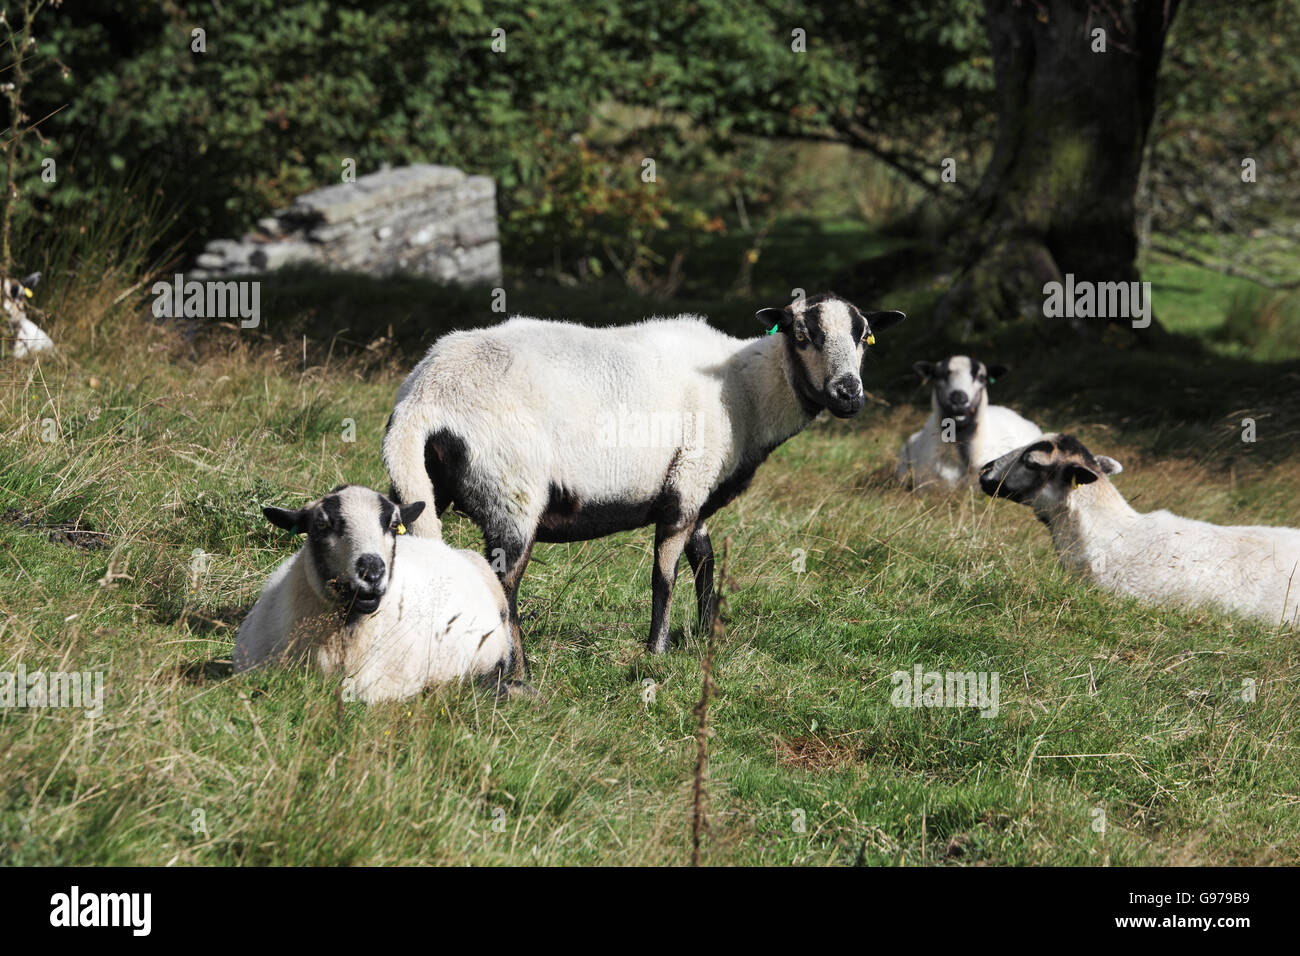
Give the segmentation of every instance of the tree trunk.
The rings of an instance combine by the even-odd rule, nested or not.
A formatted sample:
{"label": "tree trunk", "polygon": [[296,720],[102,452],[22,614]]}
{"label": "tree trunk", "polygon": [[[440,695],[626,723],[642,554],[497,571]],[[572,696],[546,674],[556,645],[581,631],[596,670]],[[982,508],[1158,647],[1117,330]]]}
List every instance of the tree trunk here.
{"label": "tree trunk", "polygon": [[[938,306],[935,320],[960,333],[1020,316],[1044,317],[1044,284],[1072,273],[1076,282],[1136,282],[1135,200],[1147,136],[1154,115],[1156,82],[1166,34],[1180,0],[985,0],[985,23],[991,42],[997,95],[998,133],[994,151],[981,182],[965,210],[957,238],[963,265],[953,286]],[[1100,319],[1073,320],[1077,332],[1099,332]],[[1104,30],[1105,52],[1096,52],[1098,29]],[[1064,320],[1042,318],[1058,334]]]}

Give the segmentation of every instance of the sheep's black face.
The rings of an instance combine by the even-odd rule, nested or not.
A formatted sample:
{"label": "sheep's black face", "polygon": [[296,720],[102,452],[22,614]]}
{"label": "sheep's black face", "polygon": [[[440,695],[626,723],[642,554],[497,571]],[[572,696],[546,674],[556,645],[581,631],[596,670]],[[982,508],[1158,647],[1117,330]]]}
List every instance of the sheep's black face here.
{"label": "sheep's black face", "polygon": [[922,377],[931,379],[933,400],[942,417],[951,419],[960,428],[973,424],[981,406],[987,402],[987,384],[1007,373],[1007,367],[1000,365],[988,366],[972,357],[956,355],[937,363],[922,361],[914,363],[913,367]]}
{"label": "sheep's black face", "polygon": [[902,321],[905,314],[896,311],[864,313],[850,303],[831,294],[824,294],[798,301],[783,309],[763,309],[757,315],[764,325],[774,326],[785,338],[790,360],[792,384],[805,410],[813,415],[824,408],[840,418],[851,417],[861,410],[866,401],[861,375],[861,365],[865,348],[874,342],[874,334]]}
{"label": "sheep's black face", "polygon": [[4,290],[2,295],[4,312],[12,321],[25,317],[27,300],[32,297],[31,287],[40,280],[41,274],[37,272],[30,275],[21,280],[6,278],[0,281],[0,289]]}
{"label": "sheep's black face", "polygon": [[1108,456],[1095,456],[1072,435],[1056,434],[1046,436],[984,465],[980,473],[980,487],[987,495],[1006,499],[1031,506],[1040,514],[1049,513],[1079,487],[1095,482],[1103,475],[1120,473],[1123,466]]}
{"label": "sheep's black face", "polygon": [[386,592],[396,558],[396,538],[424,509],[423,501],[399,507],[381,493],[359,486],[340,486],[321,499],[298,511],[264,507],[264,514],[275,525],[308,536],[307,549],[309,576],[313,586],[322,598],[333,601],[351,617],[375,613]]}

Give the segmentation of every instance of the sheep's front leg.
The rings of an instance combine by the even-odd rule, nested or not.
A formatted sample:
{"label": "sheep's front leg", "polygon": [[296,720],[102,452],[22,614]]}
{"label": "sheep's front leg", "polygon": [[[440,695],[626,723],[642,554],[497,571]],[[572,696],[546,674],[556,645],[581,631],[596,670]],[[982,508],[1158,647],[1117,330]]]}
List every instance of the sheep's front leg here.
{"label": "sheep's front leg", "polygon": [[655,564],[652,577],[652,615],[650,633],[647,646],[651,653],[666,653],[670,648],[670,635],[669,631],[672,591],[675,583],[678,563],[691,533],[690,526],[678,529],[663,525],[657,525],[655,537]]}
{"label": "sheep's front leg", "polygon": [[714,590],[714,553],[707,529],[702,522],[694,529],[685,546],[685,552],[693,572],[697,597],[698,625],[701,632],[706,632],[712,625],[716,612],[716,600]]}

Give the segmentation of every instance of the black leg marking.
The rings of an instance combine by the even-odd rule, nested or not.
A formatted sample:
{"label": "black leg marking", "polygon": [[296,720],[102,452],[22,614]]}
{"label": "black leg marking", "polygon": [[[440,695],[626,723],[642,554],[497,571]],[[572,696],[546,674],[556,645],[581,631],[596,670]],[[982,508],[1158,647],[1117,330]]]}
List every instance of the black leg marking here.
{"label": "black leg marking", "polygon": [[512,676],[530,680],[530,668],[524,648],[517,604],[518,589],[531,554],[533,540],[531,536],[525,542],[512,528],[509,532],[500,533],[494,529],[485,531],[486,560],[499,575],[507,601],[512,645]]}
{"label": "black leg marking", "polygon": [[697,601],[699,630],[703,633],[711,627],[716,613],[716,600],[714,589],[715,559],[710,537],[705,525],[699,524],[685,545],[685,552],[694,576]]}
{"label": "black leg marking", "polygon": [[690,533],[690,528],[675,530],[658,524],[655,537],[655,564],[652,576],[652,615],[650,633],[647,644],[650,653],[666,653],[672,644],[669,631],[672,593],[677,573],[677,566]]}

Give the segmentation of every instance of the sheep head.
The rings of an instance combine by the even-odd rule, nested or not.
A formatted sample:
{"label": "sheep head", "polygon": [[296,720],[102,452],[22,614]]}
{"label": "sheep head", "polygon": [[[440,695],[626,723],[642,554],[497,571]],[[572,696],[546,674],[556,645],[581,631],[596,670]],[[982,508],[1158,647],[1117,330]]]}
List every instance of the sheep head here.
{"label": "sheep head", "polygon": [[806,411],[813,415],[825,408],[840,419],[850,417],[860,411],[866,401],[861,376],[861,364],[865,348],[874,342],[874,335],[904,320],[903,312],[889,311],[864,313],[851,303],[830,293],[797,300],[787,307],[762,309],[756,315],[765,326],[784,336],[788,352],[791,383]]}
{"label": "sheep head", "polygon": [[1040,517],[1049,517],[1064,507],[1070,495],[1106,476],[1122,472],[1122,465],[1114,459],[1103,455],[1094,456],[1075,436],[1065,434],[1050,434],[983,465],[980,471],[980,487],[987,495],[1006,499],[1031,506]]}
{"label": "sheep head", "polygon": [[390,581],[396,555],[396,537],[424,511],[424,501],[399,506],[378,492],[361,486],[341,485],[320,499],[298,510],[264,507],[262,512],[272,524],[296,534],[307,534],[306,572],[312,588],[322,600],[335,605],[351,619],[374,613],[378,608]]}

